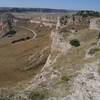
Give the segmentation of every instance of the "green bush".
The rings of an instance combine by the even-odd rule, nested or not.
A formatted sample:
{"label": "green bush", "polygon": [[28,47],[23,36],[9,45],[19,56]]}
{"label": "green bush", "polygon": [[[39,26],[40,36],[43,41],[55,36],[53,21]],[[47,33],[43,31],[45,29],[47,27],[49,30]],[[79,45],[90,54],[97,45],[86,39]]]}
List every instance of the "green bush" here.
{"label": "green bush", "polygon": [[12,35],[16,34],[16,31],[14,30],[10,31],[9,30],[9,34],[13,34]]}
{"label": "green bush", "polygon": [[35,90],[30,94],[29,99],[32,100],[43,100],[47,95],[47,91],[45,90]]}
{"label": "green bush", "polygon": [[72,41],[71,39],[70,44],[75,47],[79,47],[80,45],[80,41],[76,39],[73,40]]}
{"label": "green bush", "polygon": [[11,37],[17,33],[15,32],[17,31],[14,30],[10,31],[4,34],[2,37],[7,37],[5,36]]}
{"label": "green bush", "polygon": [[65,82],[68,82],[70,79],[70,77],[66,75],[65,75],[61,77],[61,80]]}
{"label": "green bush", "polygon": [[100,32],[98,35],[98,39],[100,39]]}
{"label": "green bush", "polygon": [[94,48],[90,49],[89,54],[93,55],[94,54],[99,51],[100,51],[100,50],[99,46],[98,48]]}

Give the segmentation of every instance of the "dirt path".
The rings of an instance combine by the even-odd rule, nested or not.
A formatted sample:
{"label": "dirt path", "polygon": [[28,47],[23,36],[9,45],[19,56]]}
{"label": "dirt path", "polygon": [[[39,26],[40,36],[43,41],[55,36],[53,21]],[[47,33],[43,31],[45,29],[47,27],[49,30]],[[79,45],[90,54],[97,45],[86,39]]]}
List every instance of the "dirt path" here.
{"label": "dirt path", "polygon": [[30,39],[35,39],[37,35],[38,34],[34,33],[36,32],[26,27],[22,26],[15,26],[21,28],[22,28],[29,31],[33,34],[33,38]]}

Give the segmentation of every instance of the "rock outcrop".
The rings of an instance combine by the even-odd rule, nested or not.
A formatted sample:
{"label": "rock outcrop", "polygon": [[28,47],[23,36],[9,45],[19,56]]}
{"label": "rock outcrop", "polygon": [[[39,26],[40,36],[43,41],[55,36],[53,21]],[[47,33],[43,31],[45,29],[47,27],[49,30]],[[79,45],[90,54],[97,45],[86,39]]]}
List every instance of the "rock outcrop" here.
{"label": "rock outcrop", "polygon": [[90,29],[92,29],[99,30],[100,32],[100,29],[98,24],[97,23],[99,19],[100,21],[100,18],[94,18],[90,20]]}
{"label": "rock outcrop", "polygon": [[[17,100],[17,99],[20,100],[19,98],[21,97],[27,99],[25,100],[29,100],[29,98],[28,98],[30,94],[31,94],[34,89],[39,88],[39,86],[43,85],[43,83],[46,87],[47,90],[47,86],[49,90],[49,87],[52,91],[53,87],[52,86],[50,86],[54,84],[52,80],[58,79],[61,75],[59,74],[61,74],[58,70],[54,70],[52,66],[54,65],[59,57],[66,54],[67,52],[71,47],[71,46],[68,41],[65,41],[63,35],[62,37],[62,33],[59,32],[60,28],[60,25],[57,24],[57,27],[55,31],[54,29],[51,33],[52,44],[51,45],[51,54],[49,54],[48,58],[42,70],[41,69],[41,73],[37,75],[36,76],[30,83],[32,84],[26,88],[15,96],[14,99]],[[59,24],[59,19],[58,22]],[[59,90],[60,92],[60,89]]]}

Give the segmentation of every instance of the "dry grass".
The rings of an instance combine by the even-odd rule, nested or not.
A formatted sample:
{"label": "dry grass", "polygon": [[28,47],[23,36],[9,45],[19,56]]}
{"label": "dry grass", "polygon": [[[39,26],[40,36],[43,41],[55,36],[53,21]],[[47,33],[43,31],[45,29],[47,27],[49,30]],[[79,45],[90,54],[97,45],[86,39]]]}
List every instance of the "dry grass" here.
{"label": "dry grass", "polygon": [[[76,73],[85,65],[83,64],[90,63],[97,60],[99,58],[100,58],[99,54],[94,57],[95,58],[85,59],[86,51],[93,46],[95,46],[91,44],[97,41],[98,31],[92,30],[85,29],[87,30],[83,30],[79,32],[75,33],[73,33],[74,37],[71,38],[73,39],[77,39],[75,38],[79,39],[80,43],[80,46],[76,48],[77,47],[73,47],[66,53],[68,54],[64,55],[57,59],[57,62],[53,65],[54,69],[59,69],[60,71],[61,72],[60,68],[61,69],[63,69],[62,72],[63,74],[64,72],[66,76],[67,73],[67,76],[74,76],[75,78]],[[99,50],[97,49],[96,49],[97,51]]]}
{"label": "dry grass", "polygon": [[16,39],[18,39],[22,37],[26,37],[28,34],[30,37],[33,35],[26,30],[17,29],[19,30],[15,36],[10,38],[6,37],[6,38],[0,40],[0,87],[11,86],[15,85],[19,82],[26,80],[29,80],[36,75],[36,73],[40,71],[43,65],[42,66],[38,66],[35,68],[28,71],[22,71],[18,69],[23,68],[26,66],[26,67],[30,65],[29,64],[28,60],[27,60],[30,55],[32,55],[38,51],[39,52],[43,49],[48,46],[50,46],[50,32],[48,31],[45,33],[41,31],[41,36],[38,36],[36,39],[32,40],[25,41],[16,43],[15,44],[11,44],[11,40],[12,41]]}

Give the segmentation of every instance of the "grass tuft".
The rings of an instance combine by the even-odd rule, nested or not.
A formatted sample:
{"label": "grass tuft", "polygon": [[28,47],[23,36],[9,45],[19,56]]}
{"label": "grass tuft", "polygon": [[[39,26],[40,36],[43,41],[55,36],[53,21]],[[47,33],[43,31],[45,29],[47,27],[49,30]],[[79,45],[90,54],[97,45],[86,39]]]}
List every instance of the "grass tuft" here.
{"label": "grass tuft", "polygon": [[35,90],[30,94],[29,99],[32,100],[43,100],[47,95],[48,94],[46,90]]}

